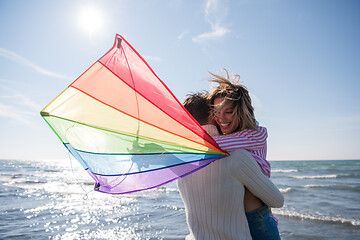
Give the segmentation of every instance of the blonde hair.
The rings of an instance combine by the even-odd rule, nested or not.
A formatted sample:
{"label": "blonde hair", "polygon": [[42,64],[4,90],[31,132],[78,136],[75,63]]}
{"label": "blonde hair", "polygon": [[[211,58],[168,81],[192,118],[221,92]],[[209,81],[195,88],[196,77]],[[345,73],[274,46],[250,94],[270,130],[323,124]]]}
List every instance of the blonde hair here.
{"label": "blonde hair", "polygon": [[232,75],[230,76],[227,70],[223,69],[225,73],[224,76],[215,74],[208,72],[212,75],[208,81],[213,82],[220,84],[208,95],[208,101],[213,111],[214,107],[214,100],[221,97],[225,99],[220,105],[220,107],[230,102],[234,106],[233,115],[235,120],[238,127],[235,131],[241,131],[247,129],[251,129],[258,130],[257,126],[257,122],[254,113],[254,109],[251,103],[251,99],[248,91],[244,85],[239,84],[240,76],[238,75]]}

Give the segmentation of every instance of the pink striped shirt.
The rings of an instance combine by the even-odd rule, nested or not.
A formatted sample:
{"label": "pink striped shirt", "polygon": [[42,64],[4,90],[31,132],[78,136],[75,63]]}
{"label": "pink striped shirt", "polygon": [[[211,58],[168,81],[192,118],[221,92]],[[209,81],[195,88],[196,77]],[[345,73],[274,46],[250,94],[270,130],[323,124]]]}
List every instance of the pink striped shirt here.
{"label": "pink striped shirt", "polygon": [[258,126],[258,131],[252,129],[248,129],[227,135],[213,136],[214,139],[220,147],[220,148],[224,150],[229,151],[241,148],[246,150],[250,152],[255,159],[259,165],[262,171],[266,176],[270,177],[270,163],[266,160],[267,146],[267,138],[268,136],[266,127]]}

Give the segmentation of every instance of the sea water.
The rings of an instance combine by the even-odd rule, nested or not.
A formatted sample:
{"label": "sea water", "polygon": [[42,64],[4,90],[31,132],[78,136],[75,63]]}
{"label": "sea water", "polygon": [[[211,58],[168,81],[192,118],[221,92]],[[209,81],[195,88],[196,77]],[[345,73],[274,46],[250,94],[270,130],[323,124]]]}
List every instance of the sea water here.
{"label": "sea water", "polygon": [[[184,239],[189,232],[186,224],[184,206],[179,195],[175,182],[155,189],[124,195],[111,195],[92,191],[94,182],[74,159],[60,160],[38,161],[0,160],[0,239]],[[272,171],[271,178],[285,196],[285,202],[284,207],[272,211],[279,220],[279,229],[282,239],[360,239],[360,161],[354,160],[340,161],[271,161]]]}

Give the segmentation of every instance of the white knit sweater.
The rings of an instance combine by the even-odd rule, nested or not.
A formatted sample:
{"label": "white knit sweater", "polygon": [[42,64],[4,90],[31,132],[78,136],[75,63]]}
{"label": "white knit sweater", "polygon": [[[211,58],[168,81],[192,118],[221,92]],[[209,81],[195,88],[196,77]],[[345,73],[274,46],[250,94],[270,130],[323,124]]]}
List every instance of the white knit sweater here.
{"label": "white knit sweater", "polygon": [[230,151],[230,156],[216,161],[196,172],[178,180],[178,187],[183,201],[185,205],[187,222],[191,233],[186,238],[186,240],[194,239],[203,240],[251,239],[250,233],[244,209],[244,185],[255,195],[270,207],[282,207],[284,200],[283,196],[275,185],[261,172],[260,168],[250,153],[242,149]]}

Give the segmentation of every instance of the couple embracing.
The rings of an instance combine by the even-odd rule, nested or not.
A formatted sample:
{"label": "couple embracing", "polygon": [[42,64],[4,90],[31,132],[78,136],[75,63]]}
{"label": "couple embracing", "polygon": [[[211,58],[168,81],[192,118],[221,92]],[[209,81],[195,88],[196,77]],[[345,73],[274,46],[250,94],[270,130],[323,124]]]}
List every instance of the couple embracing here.
{"label": "couple embracing", "polygon": [[197,93],[189,95],[183,102],[184,106],[188,111],[213,138],[222,149],[229,152],[230,156],[215,161],[198,171],[178,180],[178,187],[185,206],[187,223],[189,227],[190,233],[185,240],[196,239],[210,240],[215,239],[270,239],[280,239],[276,218],[271,213],[271,208],[281,208],[284,202],[284,197],[278,189],[270,180],[270,163],[266,160],[267,140],[267,129],[258,124],[255,118],[254,111],[249,93],[245,86],[238,84],[239,75],[231,75],[225,70],[225,76],[211,74],[211,81],[219,84],[211,93]]}

